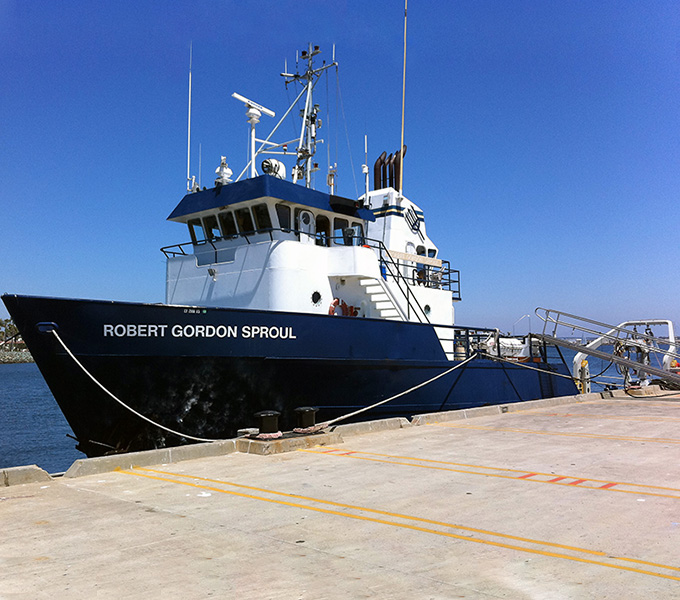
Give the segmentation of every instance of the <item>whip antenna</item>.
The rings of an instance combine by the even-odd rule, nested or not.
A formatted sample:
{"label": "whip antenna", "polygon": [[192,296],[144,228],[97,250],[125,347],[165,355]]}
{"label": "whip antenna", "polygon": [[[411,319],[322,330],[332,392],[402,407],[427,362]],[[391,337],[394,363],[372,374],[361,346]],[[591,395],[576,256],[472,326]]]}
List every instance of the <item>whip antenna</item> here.
{"label": "whip antenna", "polygon": [[402,162],[399,175],[399,192],[402,193],[403,187],[403,172],[404,168],[403,161],[404,133],[405,96],[406,76],[406,48],[407,16],[407,6],[408,0],[405,0],[404,23],[404,35],[403,46],[404,50],[403,57],[403,76],[402,99],[401,131],[401,138],[400,153],[402,153]]}
{"label": "whip antenna", "polygon": [[190,53],[189,76],[188,112],[188,123],[187,146],[187,191],[191,191],[193,186],[190,175],[190,149],[191,127],[191,111],[192,89],[192,41],[190,44]]}

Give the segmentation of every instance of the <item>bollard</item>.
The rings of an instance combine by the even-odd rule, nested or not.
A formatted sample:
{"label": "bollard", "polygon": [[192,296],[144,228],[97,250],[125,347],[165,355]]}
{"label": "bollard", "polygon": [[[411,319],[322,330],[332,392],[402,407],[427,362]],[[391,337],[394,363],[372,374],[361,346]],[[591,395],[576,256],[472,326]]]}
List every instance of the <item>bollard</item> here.
{"label": "bollard", "polygon": [[293,409],[296,414],[296,430],[302,430],[310,428],[315,426],[315,415],[317,411],[318,413],[318,408],[312,407],[300,407]]}
{"label": "bollard", "polygon": [[259,420],[259,432],[267,434],[275,433],[279,431],[278,420],[280,413],[272,410],[264,410],[254,414]]}

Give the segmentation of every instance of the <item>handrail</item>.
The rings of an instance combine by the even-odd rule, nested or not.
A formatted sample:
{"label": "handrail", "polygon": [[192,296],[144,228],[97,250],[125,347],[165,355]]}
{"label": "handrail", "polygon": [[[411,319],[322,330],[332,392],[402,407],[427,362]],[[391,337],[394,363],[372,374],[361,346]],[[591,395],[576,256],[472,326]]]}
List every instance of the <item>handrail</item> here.
{"label": "handrail", "polygon": [[[588,355],[618,364],[623,367],[637,371],[641,371],[651,375],[655,375],[660,378],[680,385],[680,376],[667,370],[650,365],[643,362],[629,360],[613,353],[605,352],[592,348],[588,348],[545,334],[533,334],[536,336],[556,346],[561,346],[576,351],[580,354]],[[654,348],[650,352],[664,353],[662,349]],[[575,373],[573,379],[577,379]]]}
{"label": "handrail", "polygon": [[[210,244],[214,250],[222,250],[215,248],[213,242],[226,241],[244,238],[248,244],[252,243],[249,238],[254,235],[265,233],[269,234],[270,241],[274,240],[273,233],[280,232],[285,234],[304,235],[313,235],[308,232],[293,228],[263,228],[249,232],[239,232],[232,235],[187,242],[165,246],[160,249],[167,258],[190,255],[184,248],[193,247],[199,247],[204,244]],[[426,269],[423,278],[416,275],[412,278],[413,282],[430,287],[439,287],[453,292],[454,300],[460,300],[460,271],[450,268],[450,261],[441,259],[442,266],[436,276],[430,275],[431,269]],[[381,252],[380,261],[386,260],[381,256],[383,251],[389,253],[392,264],[399,268],[399,259],[395,260],[381,241],[359,236],[343,236],[326,237],[325,240],[357,240],[359,245],[367,245],[366,242],[370,242],[372,247]],[[404,281],[408,281],[407,277],[399,273]],[[338,246],[347,246],[344,242]],[[428,257],[422,257],[425,261]]]}
{"label": "handrail", "polygon": [[[430,323],[429,319],[423,308],[420,304],[418,300],[410,289],[408,282],[400,270],[398,261],[395,261],[382,241],[378,241],[379,247],[382,255],[383,250],[391,260],[387,261],[380,255],[381,264],[385,264],[387,270],[389,270],[397,286],[405,298],[407,309],[407,318],[410,320],[412,304],[411,297],[415,306],[420,310],[420,315],[414,308],[413,312],[420,322]],[[406,290],[405,292],[401,284],[405,285]],[[425,321],[420,316],[424,317]]]}
{"label": "handrail", "polygon": [[[615,341],[622,339],[618,334],[622,334],[623,339],[630,340],[638,339],[648,343],[659,339],[651,333],[641,333],[623,326],[666,325],[668,329],[670,346],[675,346],[674,330],[672,321],[657,319],[627,321],[616,326],[591,319],[556,310],[539,307],[535,309],[535,314],[544,322],[543,333],[546,334],[546,329],[549,323],[553,324],[552,333],[557,334],[557,327],[562,326],[585,333],[592,334],[604,339]],[[562,319],[562,317],[579,321],[607,329],[606,334],[596,329],[591,329],[582,325]],[[679,358],[673,350],[669,352]],[[543,311],[545,316],[540,315],[538,311]],[[551,317],[552,312],[555,316]]]}
{"label": "handrail", "polygon": [[[539,307],[535,311],[538,317],[544,321],[543,338],[557,339],[557,330],[560,326],[597,336],[585,345],[575,344],[561,340],[559,344],[577,351],[573,359],[572,372],[575,378],[581,368],[583,360],[589,355],[616,363],[626,368],[631,366],[622,360],[622,353],[634,349],[640,357],[635,369],[659,376],[659,372],[646,368],[645,363],[649,364],[651,355],[655,355],[662,365],[661,372],[670,373],[673,361],[680,361],[680,355],[676,351],[676,340],[672,321],[656,319],[626,321],[616,326],[561,311]],[[656,336],[649,327],[661,325],[667,327],[668,339]],[[601,345],[614,345],[612,352],[604,352],[597,350]],[[642,334],[634,328],[645,325],[646,329]],[[552,323],[552,335],[545,332]],[[660,344],[668,345],[668,349],[662,348]]]}
{"label": "handrail", "polygon": [[[380,264],[385,266],[386,272],[396,284],[399,291],[406,301],[406,317],[409,321],[413,313],[420,323],[430,323],[428,316],[418,300],[407,277],[401,271],[399,257],[393,257],[389,250],[381,240],[377,240],[354,234],[350,235],[326,236],[323,241],[343,241],[336,246],[367,246],[377,251]],[[244,238],[250,244],[250,236],[265,233],[269,234],[270,241],[274,240],[274,232],[297,235],[298,239],[302,235],[313,235],[308,232],[293,228],[268,228],[245,232],[239,232],[235,235],[188,242],[162,247],[161,250],[167,259],[179,256],[190,256],[186,249],[189,245],[195,248],[206,244],[210,245],[214,254],[214,262],[218,263],[218,252],[224,249],[215,247],[215,242],[226,240]],[[460,288],[459,271],[450,269],[450,262],[442,259],[437,276],[430,276],[431,269],[423,269],[424,273],[416,272],[411,280],[413,284],[419,283],[428,287],[436,287],[453,292],[454,300],[460,300]],[[405,262],[416,262],[420,255],[413,255],[413,259]],[[456,284],[456,288],[452,290],[452,284]],[[452,279],[452,274],[459,275]],[[317,241],[321,238],[314,236]],[[429,259],[423,256],[424,261]]]}

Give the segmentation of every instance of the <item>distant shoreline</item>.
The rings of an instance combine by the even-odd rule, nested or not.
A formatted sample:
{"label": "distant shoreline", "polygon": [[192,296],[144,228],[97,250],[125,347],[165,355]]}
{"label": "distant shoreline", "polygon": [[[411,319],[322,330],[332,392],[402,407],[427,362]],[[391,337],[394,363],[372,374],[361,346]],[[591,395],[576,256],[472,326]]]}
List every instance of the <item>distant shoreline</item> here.
{"label": "distant shoreline", "polygon": [[0,351],[0,364],[10,364],[31,363],[35,362],[30,352],[24,351]]}

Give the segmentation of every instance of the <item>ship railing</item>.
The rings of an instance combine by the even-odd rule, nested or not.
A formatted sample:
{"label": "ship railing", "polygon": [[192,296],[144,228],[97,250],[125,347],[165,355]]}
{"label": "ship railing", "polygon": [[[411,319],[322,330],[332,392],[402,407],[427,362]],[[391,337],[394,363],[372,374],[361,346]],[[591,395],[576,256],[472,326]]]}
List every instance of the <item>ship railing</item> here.
{"label": "ship railing", "polygon": [[199,265],[224,262],[220,260],[220,252],[229,249],[222,246],[217,246],[216,242],[244,239],[249,244],[253,243],[250,238],[257,235],[267,235],[270,241],[274,241],[274,232],[295,233],[300,233],[292,229],[262,228],[248,232],[239,232],[231,235],[217,236],[210,238],[162,247],[161,250],[166,258],[173,258],[179,256],[186,256],[195,255]]}
{"label": "ship railing", "polygon": [[[445,325],[433,324],[449,360],[464,360],[476,353],[482,352],[488,356],[512,362],[535,363],[549,364],[556,361],[561,363],[568,369],[566,360],[559,347],[542,338],[539,334],[529,333],[523,336],[502,335],[498,329],[465,327],[458,325]],[[521,356],[507,356],[499,339],[504,337],[519,340],[525,349]],[[489,348],[489,340],[495,338],[496,343]]]}
{"label": "ship railing", "polygon": [[[405,305],[400,307],[407,320],[417,319],[420,323],[430,323],[429,319],[425,310],[421,305],[412,289],[416,284],[415,278],[405,276],[399,259],[394,259],[382,241],[367,238],[353,228],[348,228],[339,236],[330,237],[337,245],[362,246],[376,251],[380,262],[380,270],[384,280],[394,282],[404,300]],[[388,293],[393,293],[387,288]]]}
{"label": "ship railing", "polygon": [[328,246],[332,240],[334,245],[347,246],[369,246],[377,250],[383,273],[394,280],[420,286],[451,291],[455,301],[460,300],[460,271],[450,268],[450,262],[446,260],[436,259],[438,265],[428,264],[433,260],[423,256],[413,255],[406,259],[393,256],[381,241],[366,238],[361,235],[344,233],[340,236],[329,237],[324,231],[314,234],[294,228],[267,228],[246,232],[239,232],[232,235],[216,237],[166,246],[161,249],[166,258],[196,254],[205,254],[203,247],[208,248],[209,258],[201,257],[199,264],[219,261],[219,252],[225,248],[215,243],[233,240],[244,239],[249,245],[253,236],[266,234],[271,242],[275,239],[277,233],[282,233],[287,237],[291,235],[298,239],[305,235],[314,237],[317,245]]}
{"label": "ship railing", "polygon": [[[243,239],[248,244],[252,244],[251,237],[265,235],[272,241],[276,239],[300,239],[304,236],[311,236],[317,245],[328,245],[327,240],[333,239],[320,232],[314,233],[291,227],[282,228],[261,228],[250,231],[241,231],[228,235],[217,236],[166,246],[160,249],[167,258],[182,256],[205,254],[205,247],[210,247],[208,254],[212,254],[214,258],[213,262],[217,264],[220,251],[226,248],[221,245],[216,247],[216,243]],[[205,258],[199,258],[199,264],[208,264]],[[348,240],[348,237],[340,237],[336,239]],[[345,241],[342,245],[354,245]],[[267,240],[260,238],[254,242]],[[284,234],[281,237],[275,234]]]}
{"label": "ship railing", "polygon": [[407,319],[416,318],[421,322],[430,322],[426,312],[418,300],[413,290],[418,286],[451,291],[453,296],[453,300],[460,300],[460,276],[459,271],[451,269],[448,261],[390,251],[382,241],[366,238],[361,238],[362,245],[374,248],[378,253],[380,264],[381,274],[386,281],[393,281],[405,300]]}
{"label": "ship railing", "polygon": [[421,286],[430,288],[447,290],[452,292],[454,300],[460,300],[460,271],[450,268],[450,262],[442,259],[434,259],[424,256],[402,253],[387,249],[382,241],[368,238],[358,235],[345,235],[332,238],[334,240],[344,240],[345,245],[359,245],[371,247],[378,251],[381,267],[385,268],[383,272],[393,266],[392,278],[399,281],[404,282],[412,286]]}

